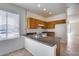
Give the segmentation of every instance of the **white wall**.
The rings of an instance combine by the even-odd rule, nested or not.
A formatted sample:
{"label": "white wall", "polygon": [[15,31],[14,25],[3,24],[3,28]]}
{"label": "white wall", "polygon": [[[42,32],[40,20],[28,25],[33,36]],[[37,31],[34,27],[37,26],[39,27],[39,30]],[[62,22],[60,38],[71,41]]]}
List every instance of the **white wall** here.
{"label": "white wall", "polygon": [[[21,37],[20,39],[16,39],[3,41],[0,41],[0,55],[6,54],[7,53],[18,49],[23,48],[24,44],[23,46],[23,39]],[[3,4],[0,3],[0,10],[3,10],[15,13],[18,13],[20,16],[20,21],[21,19],[20,23],[21,21],[20,25],[20,29],[22,30],[20,30],[21,34],[24,34],[24,28],[25,14],[25,10],[15,6],[15,5],[8,4],[4,3],[6,4],[1,3]]]}
{"label": "white wall", "polygon": [[74,22],[72,23],[76,22],[79,22],[79,11],[78,13],[79,9],[79,6],[71,6],[71,7],[67,9],[67,16],[68,14],[67,18],[70,24],[71,23]]}
{"label": "white wall", "polygon": [[[43,20],[44,22],[45,18],[44,17],[34,13],[27,11],[26,18],[27,16],[26,21],[27,19],[27,18],[31,17],[36,19]],[[26,32],[28,33],[31,32],[38,32],[40,30],[34,29],[28,29],[28,27]]]}
{"label": "white wall", "polygon": [[66,13],[61,13],[63,14],[60,14],[53,16],[46,18],[46,21],[53,21],[62,19],[66,19]]}
{"label": "white wall", "polygon": [[70,25],[72,35],[73,34],[78,34],[79,36],[79,22],[75,22],[77,23],[71,23]]}
{"label": "white wall", "polygon": [[70,6],[69,7],[67,10],[67,16],[68,14],[67,18],[67,22],[68,21],[70,25],[70,29],[68,29],[68,31],[71,30],[69,33],[75,34],[79,35],[79,11],[78,13],[79,9],[79,5],[74,4]]}

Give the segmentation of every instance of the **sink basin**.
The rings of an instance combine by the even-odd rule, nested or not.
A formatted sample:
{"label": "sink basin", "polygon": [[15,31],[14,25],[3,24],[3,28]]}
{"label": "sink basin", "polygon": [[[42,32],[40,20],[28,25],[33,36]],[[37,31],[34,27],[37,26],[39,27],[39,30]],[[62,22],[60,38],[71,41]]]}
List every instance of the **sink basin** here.
{"label": "sink basin", "polygon": [[42,38],[44,36],[38,35],[33,36],[37,39]]}

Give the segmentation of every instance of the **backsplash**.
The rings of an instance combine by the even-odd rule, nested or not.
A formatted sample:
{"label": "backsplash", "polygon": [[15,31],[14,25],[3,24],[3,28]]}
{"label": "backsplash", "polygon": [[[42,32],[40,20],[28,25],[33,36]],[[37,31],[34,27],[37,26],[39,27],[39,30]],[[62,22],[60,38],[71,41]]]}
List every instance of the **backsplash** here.
{"label": "backsplash", "polygon": [[[40,31],[36,29],[28,29],[27,28],[26,33],[34,33]],[[43,32],[44,30],[45,29],[40,30]]]}
{"label": "backsplash", "polygon": [[50,32],[55,32],[55,29],[47,29],[43,31]]}

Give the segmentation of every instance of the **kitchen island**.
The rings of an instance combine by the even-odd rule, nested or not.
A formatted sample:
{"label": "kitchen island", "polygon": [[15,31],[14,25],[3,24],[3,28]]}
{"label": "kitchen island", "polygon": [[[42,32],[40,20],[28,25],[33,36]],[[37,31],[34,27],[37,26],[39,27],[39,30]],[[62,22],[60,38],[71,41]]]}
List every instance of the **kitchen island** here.
{"label": "kitchen island", "polygon": [[23,36],[25,40],[24,43],[25,41],[25,48],[29,51],[35,56],[56,56],[56,52],[57,46],[58,43],[60,38],[52,37],[47,37],[37,38],[36,39],[34,35],[25,35]]}

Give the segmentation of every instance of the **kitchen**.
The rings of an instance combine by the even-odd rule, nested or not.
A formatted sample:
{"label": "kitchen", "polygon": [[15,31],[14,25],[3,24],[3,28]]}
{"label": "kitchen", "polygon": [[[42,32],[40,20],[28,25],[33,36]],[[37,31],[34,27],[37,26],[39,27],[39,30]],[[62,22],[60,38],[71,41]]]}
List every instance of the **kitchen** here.
{"label": "kitchen", "polygon": [[[57,52],[58,55],[60,55],[60,53],[58,53],[58,52],[60,52],[60,48],[59,47],[60,44],[59,43],[60,43],[60,39],[62,38],[57,36],[56,38],[55,33],[54,31],[46,31],[46,29],[55,29],[55,25],[57,25],[57,24],[60,25],[61,24],[62,27],[62,24],[66,24],[65,19],[62,19],[62,20],[57,20],[57,21],[50,21],[50,22],[46,22],[46,23],[44,23],[45,21],[41,21],[41,22],[39,22],[40,20],[34,19],[34,18],[30,18],[28,20],[29,23],[27,24],[28,26],[27,28],[29,28],[29,29],[37,29],[38,30],[38,32],[30,32],[29,34],[27,30],[27,34],[24,36],[29,37],[29,38],[25,38],[26,39],[26,44],[28,42],[29,44],[26,45],[31,45],[30,43],[31,41],[27,41],[27,39],[31,40],[29,38],[35,39],[33,39],[39,42],[40,41],[41,43],[45,43],[53,48],[54,48],[54,49],[52,49],[51,50],[49,49],[49,52],[52,51],[51,53],[49,53],[47,52],[47,53],[45,53],[46,51],[44,52],[44,50],[46,50],[46,48],[45,49],[44,48],[40,48],[40,49],[42,49],[43,51],[38,52],[38,54],[35,55],[42,55],[44,53],[44,56],[46,54],[50,55],[51,54],[51,55],[57,55],[55,54],[56,53],[55,50],[57,51],[59,51]],[[37,50],[39,50],[39,48],[38,47],[40,47],[38,44],[35,44],[36,45],[38,46],[36,48],[38,48]],[[54,54],[52,54],[52,52],[54,52]],[[57,47],[56,47],[56,44],[57,44]],[[39,54],[39,53],[42,53],[42,54]],[[37,21],[38,23],[35,22]],[[43,28],[43,30],[41,28]],[[34,44],[32,43],[32,45]],[[31,46],[28,46],[31,47]],[[48,26],[46,27],[46,26]],[[42,27],[40,28],[40,27]],[[64,30],[62,29],[62,30]],[[42,47],[42,45],[41,46]],[[47,47],[47,48],[49,48]],[[36,23],[36,24],[35,23]],[[29,24],[29,25],[28,24]],[[45,27],[44,27],[45,26]],[[62,31],[63,32],[63,31]],[[56,41],[55,41],[56,40]],[[66,42],[65,42],[66,43]],[[54,46],[55,45],[55,46]],[[32,48],[33,48],[33,47]],[[34,47],[35,48],[35,47]],[[30,48],[29,48],[30,49]],[[55,50],[54,50],[55,49]],[[57,49],[57,50],[56,49]],[[47,51],[48,51],[48,50]],[[53,51],[54,50],[54,51]],[[43,52],[43,53],[42,52]]]}
{"label": "kitchen", "polygon": [[[61,39],[62,42],[64,42],[66,44],[67,42],[66,42],[66,32],[68,31],[66,30],[66,13],[65,13],[65,10],[64,13],[61,14],[59,14],[53,17],[44,18],[34,13],[30,12],[29,11],[27,12],[27,20],[26,20],[26,24],[25,24],[26,28],[25,28],[27,31],[26,31],[27,33],[26,33],[26,37],[28,37],[28,38],[25,39],[29,39],[32,38],[32,39],[34,38],[34,39],[38,39],[36,41],[40,41],[41,43],[45,43],[49,45],[49,44],[53,46],[53,42],[51,42],[51,41],[54,41],[51,38],[55,37],[55,36],[58,37],[59,40]],[[45,56],[46,54],[49,54],[49,55],[51,54],[51,55],[60,55],[60,46],[58,41],[58,45],[57,45],[57,48],[54,54],[51,53],[48,53],[48,52],[47,53],[45,53],[46,51],[44,52],[44,51],[46,48],[45,49],[44,48],[41,48],[40,49],[39,48],[37,49],[38,50],[38,52],[35,52],[38,53],[37,55],[39,55],[39,54],[42,55],[43,54],[42,51],[45,53]],[[53,49],[49,50],[49,52],[51,51],[54,52]],[[29,49],[33,47],[29,47],[25,49]],[[39,52],[39,50],[41,49],[42,51]],[[38,44],[36,44],[38,48]],[[30,52],[35,53],[33,51]],[[41,37],[44,37],[44,38],[41,38]],[[50,41],[51,43],[48,43]],[[54,20],[52,20],[54,18]],[[42,54],[40,54],[41,52]],[[56,29],[56,32],[55,32]],[[29,44],[26,44],[29,45]],[[57,31],[59,31],[57,32]],[[42,34],[40,35],[40,34]],[[29,37],[31,37],[29,38]],[[54,42],[54,43],[56,43]],[[58,51],[56,52],[56,51]],[[44,11],[45,12],[45,11]],[[57,33],[57,34],[56,34]],[[39,37],[40,36],[40,37]],[[36,38],[35,38],[36,37]],[[62,38],[63,37],[63,38]],[[62,39],[61,38],[62,38]],[[42,40],[41,39],[42,39]],[[27,40],[26,40],[27,41]],[[34,47],[35,48],[35,47]],[[56,48],[56,47],[55,48]],[[47,51],[48,51],[48,50]],[[57,53],[57,54],[56,54]]]}
{"label": "kitchen", "polygon": [[[21,47],[16,49],[14,47],[14,51],[20,49],[24,48],[29,51],[32,55],[37,56],[57,56],[55,55],[59,56],[61,55],[60,48],[60,43],[65,44],[67,44],[67,40],[66,31],[67,33],[66,27],[67,29],[66,24],[66,12],[65,8],[66,10],[65,4],[52,4],[54,3],[50,4],[38,4],[40,3],[36,4],[32,4],[30,3],[28,4],[15,3],[13,4],[9,4],[13,6],[10,7],[13,8],[14,6],[18,7],[20,8],[15,8],[14,10],[22,8],[27,9],[23,11],[25,12],[20,11],[22,10],[18,11],[17,12],[23,16],[21,19],[21,22],[20,20],[21,26],[20,25],[21,29],[20,27],[21,42],[20,40],[21,44]],[[3,53],[1,51],[2,55],[6,54],[13,51],[9,51],[9,52]],[[4,8],[5,7],[1,7],[3,11]],[[2,6],[4,5],[8,5],[6,4],[2,4]],[[25,19],[23,21],[22,18],[23,18]],[[52,6],[53,8],[50,7]],[[8,6],[8,8],[7,11],[9,8]],[[16,43],[15,45],[17,45]]]}

